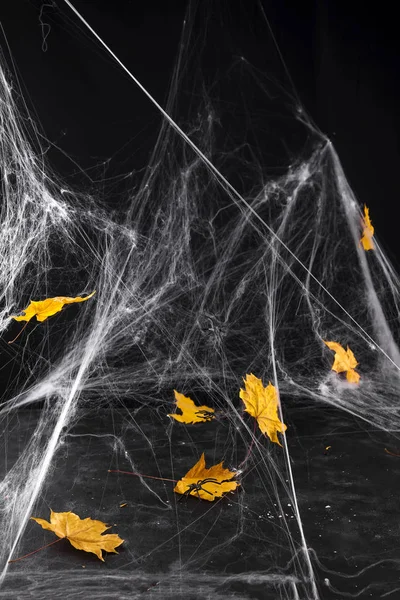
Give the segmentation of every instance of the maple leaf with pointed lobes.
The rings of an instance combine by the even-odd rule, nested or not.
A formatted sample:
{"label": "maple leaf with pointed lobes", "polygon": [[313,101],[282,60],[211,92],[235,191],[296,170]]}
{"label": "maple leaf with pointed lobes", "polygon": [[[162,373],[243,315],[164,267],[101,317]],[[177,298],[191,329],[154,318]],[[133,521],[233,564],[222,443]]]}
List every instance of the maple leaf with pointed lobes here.
{"label": "maple leaf with pointed lobes", "polygon": [[374,228],[371,221],[369,214],[369,210],[365,204],[364,207],[364,216],[362,220],[363,231],[363,235],[360,241],[365,251],[372,250],[376,247],[375,246],[372,240],[374,233]]}
{"label": "maple leaf with pointed lobes", "polygon": [[178,414],[176,413],[167,415],[182,423],[195,423],[211,421],[215,418],[214,409],[204,405],[200,406],[196,406],[193,400],[174,390],[175,399],[177,408],[181,410],[182,414]]}
{"label": "maple leaf with pointed lobes", "polygon": [[262,433],[268,436],[272,442],[276,443],[281,446],[277,436],[278,432],[284,433],[288,427],[280,421],[278,414],[278,407],[279,403],[277,389],[269,382],[268,387],[263,386],[262,380],[251,374],[247,374],[244,380],[245,385],[245,389],[240,389],[239,395],[245,405],[245,411],[256,419]]}
{"label": "maple leaf with pointed lobes", "polygon": [[331,369],[336,372],[339,373],[345,372],[347,381],[351,383],[359,383],[360,375],[354,370],[358,363],[351,349],[347,345],[347,351],[337,342],[331,342],[323,341],[329,348],[335,352],[334,361]]}
{"label": "maple leaf with pointed lobes", "polygon": [[212,501],[217,497],[221,497],[225,493],[235,490],[240,484],[236,481],[230,481],[238,474],[223,467],[223,462],[217,464],[209,468],[206,468],[204,452],[197,463],[188,471],[186,475],[179,480],[174,488],[174,492],[185,495],[185,494],[195,496],[201,499]]}
{"label": "maple leaf with pointed lobes", "polygon": [[92,297],[95,293],[95,291],[85,297],[77,297],[73,298],[69,297],[58,297],[50,298],[40,301],[31,301],[27,308],[23,312],[23,316],[11,316],[11,318],[17,321],[30,321],[35,315],[38,322],[44,322],[48,317],[52,316],[62,310],[62,309],[65,304],[69,304],[83,302]]}
{"label": "maple leaf with pointed lobes", "polygon": [[50,522],[40,518],[31,517],[31,519],[37,522],[44,529],[52,531],[60,538],[68,539],[72,546],[79,550],[87,552],[94,553],[98,558],[104,562],[102,555],[102,550],[118,554],[115,548],[122,544],[123,540],[116,534],[111,534],[101,535],[111,527],[100,521],[89,518],[82,519],[77,515],[72,512],[66,512],[56,513],[51,510],[50,517]]}

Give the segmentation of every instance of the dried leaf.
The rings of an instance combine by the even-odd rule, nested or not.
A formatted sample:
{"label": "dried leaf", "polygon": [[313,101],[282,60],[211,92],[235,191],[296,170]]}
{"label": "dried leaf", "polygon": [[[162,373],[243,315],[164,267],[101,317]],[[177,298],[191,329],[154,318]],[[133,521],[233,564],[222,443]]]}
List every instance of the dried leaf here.
{"label": "dried leaf", "polygon": [[62,310],[62,309],[65,304],[69,304],[86,301],[94,295],[95,291],[85,297],[78,297],[74,298],[66,297],[56,297],[47,299],[40,301],[31,301],[27,308],[23,312],[23,316],[11,316],[11,318],[17,321],[30,321],[35,315],[38,322],[44,322],[48,317],[52,316]]}
{"label": "dried leaf", "polygon": [[41,525],[43,529],[52,531],[60,538],[64,538],[68,539],[72,546],[79,550],[94,553],[98,558],[104,562],[102,555],[102,550],[109,552],[117,553],[115,548],[122,544],[123,540],[116,534],[112,534],[100,535],[105,531],[110,528],[103,522],[89,518],[82,519],[77,515],[71,512],[64,512],[58,513],[51,511],[50,516],[50,523],[43,519],[31,517],[31,519]]}
{"label": "dried leaf", "polygon": [[215,418],[214,409],[211,408],[204,405],[200,406],[196,406],[194,402],[188,397],[174,390],[175,399],[177,408],[181,410],[182,414],[169,414],[169,416],[182,423],[194,423],[210,421]]}
{"label": "dried leaf", "polygon": [[360,241],[365,251],[372,250],[375,248],[372,238],[374,234],[374,228],[371,222],[369,214],[369,209],[364,204],[364,217],[362,220],[363,231],[363,235]]}
{"label": "dried leaf", "polygon": [[179,480],[175,486],[174,491],[179,494],[188,494],[205,500],[212,501],[217,497],[221,497],[224,493],[235,490],[240,484],[235,481],[230,481],[238,474],[227,469],[223,468],[223,462],[206,469],[204,452],[197,463],[188,471],[186,475]]}
{"label": "dried leaf", "polygon": [[347,350],[344,349],[339,343],[335,342],[331,342],[323,341],[329,348],[335,352],[334,361],[332,366],[332,370],[338,373],[346,372],[346,376],[347,380],[351,383],[359,383],[360,375],[354,370],[358,363],[351,349],[347,345]]}
{"label": "dried leaf", "polygon": [[269,382],[268,386],[264,387],[261,380],[252,374],[247,374],[244,380],[245,385],[245,389],[240,389],[239,395],[245,405],[245,410],[257,420],[259,427],[263,434],[268,435],[271,441],[280,445],[277,434],[279,432],[283,433],[288,427],[280,421],[278,414],[278,394],[276,388]]}

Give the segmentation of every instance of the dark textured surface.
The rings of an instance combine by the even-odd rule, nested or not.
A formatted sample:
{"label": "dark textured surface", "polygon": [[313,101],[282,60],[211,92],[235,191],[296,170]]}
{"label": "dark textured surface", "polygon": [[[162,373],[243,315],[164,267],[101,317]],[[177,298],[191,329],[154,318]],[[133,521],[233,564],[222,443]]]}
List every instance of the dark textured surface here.
{"label": "dark textured surface", "polygon": [[[201,426],[169,426],[164,414],[143,409],[139,411],[89,412],[64,436],[34,515],[48,518],[50,506],[55,511],[71,510],[83,517],[89,516],[108,522],[125,541],[118,555],[107,555],[103,564],[95,556],[73,549],[65,540],[11,566],[0,592],[0,598],[38,599],[76,598],[231,598],[258,599],[294,598],[295,587],[301,599],[311,597],[305,576],[307,572],[300,551],[297,561],[290,562],[301,541],[292,502],[284,489],[287,474],[282,449],[260,440],[267,451],[253,450],[254,461],[243,473],[241,490],[213,503],[180,497],[173,493],[173,483],[108,472],[109,469],[135,470],[144,474],[175,479],[184,475],[204,449],[208,466],[224,458],[226,466],[235,467],[247,451],[225,420]],[[299,508],[321,598],[341,598],[350,593],[359,598],[400,598],[398,579],[399,537],[397,489],[400,466],[400,458],[387,454],[385,447],[396,454],[395,439],[331,409],[292,408],[287,419],[289,446]],[[7,468],[16,460],[37,420],[38,411],[22,412],[9,421],[5,432]],[[17,554],[23,555],[53,540],[52,534],[29,522]],[[282,481],[272,475],[271,460],[277,465]]]}

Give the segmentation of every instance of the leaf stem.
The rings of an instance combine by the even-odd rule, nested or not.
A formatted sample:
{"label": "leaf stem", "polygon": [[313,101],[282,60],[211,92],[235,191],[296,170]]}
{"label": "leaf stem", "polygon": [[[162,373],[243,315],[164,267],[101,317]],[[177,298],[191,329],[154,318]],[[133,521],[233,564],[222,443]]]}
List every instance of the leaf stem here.
{"label": "leaf stem", "polygon": [[10,563],[14,563],[30,556],[42,550],[59,542],[66,538],[59,538],[45,545],[40,548],[33,551],[27,554],[16,559],[11,560],[7,561]]}
{"label": "leaf stem", "polygon": [[134,472],[130,472],[119,470],[108,470],[109,473],[118,473],[132,475],[145,478],[149,478],[162,481],[167,481],[176,483],[179,481],[177,480],[171,479],[158,477],[154,476],[149,476],[141,474]]}
{"label": "leaf stem", "polygon": [[18,339],[25,329],[29,322],[30,321],[26,321],[25,325],[23,327],[14,339],[8,342],[8,344],[12,344],[13,343]]}
{"label": "leaf stem", "polygon": [[385,452],[390,455],[393,456],[400,457],[400,454],[396,454],[390,451],[386,448],[384,448]]}

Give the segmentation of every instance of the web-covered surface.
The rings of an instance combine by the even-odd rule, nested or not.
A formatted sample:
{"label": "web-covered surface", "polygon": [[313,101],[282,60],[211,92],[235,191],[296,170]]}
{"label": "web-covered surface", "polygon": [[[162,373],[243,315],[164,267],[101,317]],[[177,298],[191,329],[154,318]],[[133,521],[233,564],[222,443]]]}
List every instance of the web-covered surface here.
{"label": "web-covered surface", "polygon": [[[394,499],[381,490],[393,484],[395,459],[382,450],[398,429],[399,356],[397,327],[399,294],[398,277],[378,245],[367,254],[361,246],[362,211],[351,192],[331,143],[312,127],[304,112],[293,113],[288,128],[287,98],[249,69],[240,75],[242,86],[254,85],[253,107],[245,105],[237,126],[231,110],[224,129],[209,100],[200,104],[198,117],[186,121],[189,137],[242,195],[242,203],[165,122],[146,173],[119,208],[112,210],[94,194],[80,193],[63,185],[46,163],[5,72],[1,70],[0,93],[2,205],[0,268],[1,290],[2,371],[5,381],[1,417],[4,478],[1,484],[1,597],[39,598],[325,598],[350,593],[362,598],[392,593],[396,586],[395,526],[390,523]],[[64,541],[20,561],[7,563],[48,543],[53,538],[28,519],[32,516],[48,518],[49,508],[104,520],[125,540],[117,555],[107,555],[104,564],[91,555],[77,552]],[[247,372],[273,383],[279,391],[283,421],[288,425],[281,447],[260,434],[238,396]],[[208,466],[223,460],[226,467],[238,470],[239,490],[211,503],[173,494],[174,483],[150,478],[177,480],[189,470],[204,451]],[[39,324],[33,321],[12,345],[7,344],[22,328],[8,317],[21,312],[32,299],[82,295],[97,290],[94,297]],[[170,420],[175,389],[216,410],[215,421],[188,426]],[[331,370],[333,356],[322,340],[333,340],[352,348],[359,364],[360,385],[352,385]],[[293,159],[293,152],[272,170],[262,163],[264,149],[258,133],[261,122],[267,128],[267,158],[287,130],[302,152]],[[366,484],[371,438],[380,450],[370,458],[382,463],[382,473]],[[173,79],[169,107],[179,120],[179,69]],[[364,527],[354,528],[345,514],[353,498]],[[367,498],[374,492],[381,511],[375,515]],[[343,568],[340,558],[355,553],[357,561]],[[341,454],[328,453],[340,437]],[[382,538],[381,519],[389,524]]]}

